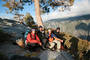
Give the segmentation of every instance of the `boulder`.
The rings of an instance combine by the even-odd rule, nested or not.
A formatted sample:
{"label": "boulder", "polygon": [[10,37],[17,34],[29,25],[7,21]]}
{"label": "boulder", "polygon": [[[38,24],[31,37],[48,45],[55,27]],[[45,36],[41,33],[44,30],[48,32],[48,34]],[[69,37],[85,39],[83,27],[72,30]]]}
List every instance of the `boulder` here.
{"label": "boulder", "polygon": [[13,40],[15,42],[17,42],[15,41],[24,37],[24,35],[25,31],[29,28],[24,24],[17,23],[17,22],[13,20],[3,19],[0,21],[0,28],[2,28],[2,30],[6,33],[10,34],[13,38],[10,39]]}

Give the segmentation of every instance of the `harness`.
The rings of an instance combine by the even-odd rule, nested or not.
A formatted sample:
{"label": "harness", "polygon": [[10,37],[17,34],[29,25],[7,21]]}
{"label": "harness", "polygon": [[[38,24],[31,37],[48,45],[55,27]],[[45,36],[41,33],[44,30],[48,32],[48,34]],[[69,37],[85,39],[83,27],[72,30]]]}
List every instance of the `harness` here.
{"label": "harness", "polygon": [[[31,39],[34,39],[34,38],[30,32],[30,35]],[[36,41],[36,32],[35,34],[35,39]]]}
{"label": "harness", "polygon": [[[29,31],[31,39],[33,39],[34,38],[30,32]],[[25,42],[25,48],[27,45],[26,40]],[[36,39],[36,32],[35,34],[35,41]]]}
{"label": "harness", "polygon": [[[50,41],[56,40],[55,39],[55,38],[51,36],[51,33],[48,38],[49,40]],[[50,38],[51,38],[52,39],[50,39]]]}

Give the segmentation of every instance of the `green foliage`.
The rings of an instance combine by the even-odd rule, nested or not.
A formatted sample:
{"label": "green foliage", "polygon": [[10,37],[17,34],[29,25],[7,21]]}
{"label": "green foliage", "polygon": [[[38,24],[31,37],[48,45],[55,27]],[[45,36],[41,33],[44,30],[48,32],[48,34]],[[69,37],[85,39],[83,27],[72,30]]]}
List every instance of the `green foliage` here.
{"label": "green foliage", "polygon": [[[7,0],[2,0],[6,2],[7,3],[3,4],[3,6],[8,8],[10,12],[17,10],[21,10],[24,9],[22,5],[19,4],[21,3],[14,0],[9,0],[11,1]],[[14,2],[13,3],[13,1],[14,1]]]}
{"label": "green foliage", "polygon": [[83,40],[79,38],[69,35],[71,34],[64,33],[60,33],[60,36],[64,38],[62,39],[65,40],[64,44],[70,52],[72,54],[78,59],[75,60],[79,59],[78,60],[82,58],[83,58],[84,53],[83,52],[90,50],[88,48],[90,44],[89,45],[90,42],[86,40]]}
{"label": "green foliage", "polygon": [[5,1],[7,0],[3,0],[1,1]]}
{"label": "green foliage", "polygon": [[75,0],[70,0],[70,4],[73,5],[74,1]]}
{"label": "green foliage", "polygon": [[[41,9],[44,10],[40,12],[46,13],[50,12],[50,8],[51,6],[53,10],[54,9],[59,6],[63,6],[66,5],[65,2],[65,0],[59,1],[57,0],[39,0],[40,4],[39,2]],[[13,2],[10,0],[11,1],[6,0],[2,0],[7,2],[6,3],[4,6],[7,6],[5,7],[9,8],[10,11],[19,10],[23,10],[24,8],[24,6],[27,2],[29,6],[30,5],[35,2],[33,1],[35,0],[17,0],[19,1],[13,0],[15,2]],[[72,6],[74,1],[75,0],[68,0],[70,1],[66,0],[69,4],[70,3],[71,4],[66,6]],[[8,3],[10,4],[7,4]]]}
{"label": "green foliage", "polygon": [[24,20],[27,25],[32,28],[35,27],[35,23],[32,16],[31,17],[30,13],[26,13],[26,17],[25,15]]}

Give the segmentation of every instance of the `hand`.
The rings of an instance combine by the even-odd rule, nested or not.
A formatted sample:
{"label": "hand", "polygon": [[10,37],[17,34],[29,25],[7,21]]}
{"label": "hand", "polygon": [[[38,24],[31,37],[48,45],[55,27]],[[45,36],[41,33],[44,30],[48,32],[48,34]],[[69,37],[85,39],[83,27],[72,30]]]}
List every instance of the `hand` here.
{"label": "hand", "polygon": [[43,43],[39,43],[40,47],[42,44]]}
{"label": "hand", "polygon": [[63,42],[63,40],[60,40],[60,42]]}

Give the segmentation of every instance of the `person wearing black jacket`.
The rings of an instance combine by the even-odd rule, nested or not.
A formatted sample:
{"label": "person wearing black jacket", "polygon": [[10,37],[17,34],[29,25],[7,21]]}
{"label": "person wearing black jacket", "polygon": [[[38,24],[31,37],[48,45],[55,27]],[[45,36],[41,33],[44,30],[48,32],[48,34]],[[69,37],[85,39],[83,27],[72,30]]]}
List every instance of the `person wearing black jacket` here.
{"label": "person wearing black jacket", "polygon": [[[57,39],[58,38],[62,40],[63,40],[63,37],[60,36],[60,27],[57,27],[55,31],[52,32],[56,35]],[[64,45],[64,40],[63,43],[60,44]]]}
{"label": "person wearing black jacket", "polygon": [[39,37],[42,44],[42,48],[45,49],[46,47],[47,38],[43,27],[41,26],[39,26],[39,29],[37,33],[38,37]]}

